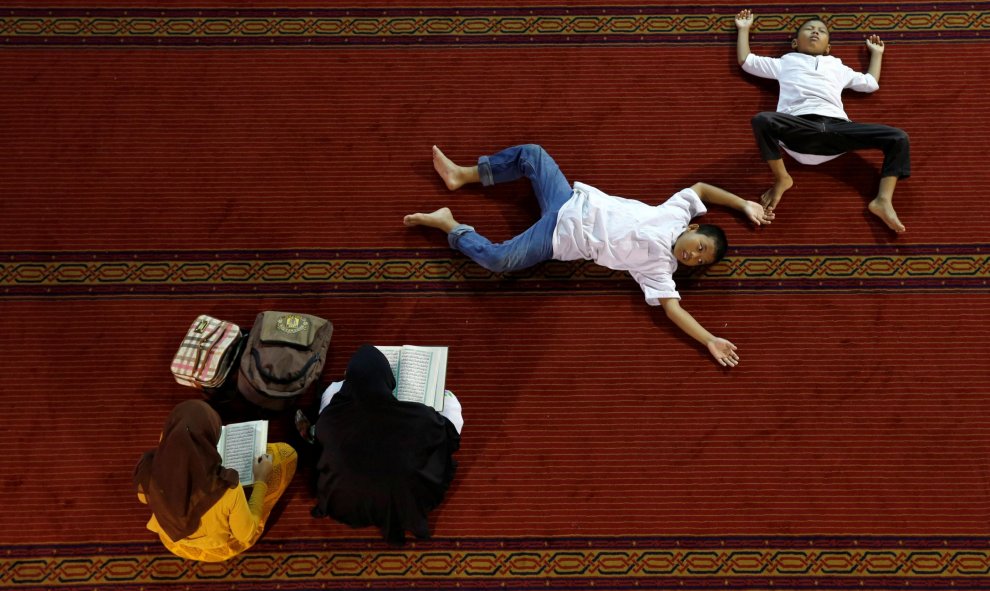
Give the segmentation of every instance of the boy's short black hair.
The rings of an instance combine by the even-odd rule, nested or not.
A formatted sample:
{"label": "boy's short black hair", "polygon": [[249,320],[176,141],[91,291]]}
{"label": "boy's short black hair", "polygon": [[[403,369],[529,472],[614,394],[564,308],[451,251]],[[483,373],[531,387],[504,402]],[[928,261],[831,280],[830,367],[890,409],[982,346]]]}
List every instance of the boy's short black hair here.
{"label": "boy's short black hair", "polygon": [[[796,38],[800,32],[803,27],[810,22],[815,21],[821,22],[825,24],[827,31],[829,28],[828,22],[825,19],[818,16],[810,16],[812,17],[805,18],[797,28],[794,33],[794,37]],[[830,35],[830,29],[829,32],[829,37]]]}
{"label": "boy's short black hair", "polygon": [[719,261],[725,256],[728,246],[726,235],[722,229],[718,226],[710,224],[700,224],[696,230],[696,232],[708,237],[713,241],[715,248],[715,254],[713,264]]}

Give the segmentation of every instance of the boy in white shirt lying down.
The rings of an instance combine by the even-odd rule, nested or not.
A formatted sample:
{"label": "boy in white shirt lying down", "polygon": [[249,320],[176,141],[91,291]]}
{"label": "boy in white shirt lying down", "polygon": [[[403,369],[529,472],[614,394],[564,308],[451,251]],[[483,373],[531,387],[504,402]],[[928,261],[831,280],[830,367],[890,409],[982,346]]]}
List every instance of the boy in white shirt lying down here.
{"label": "boy in white shirt lying down", "polygon": [[539,145],[529,144],[508,148],[490,156],[480,156],[477,166],[459,166],[433,145],[433,166],[450,191],[469,183],[481,183],[485,186],[512,181],[524,177],[530,180],[541,209],[541,218],[523,233],[505,242],[494,244],[467,225],[459,223],[446,206],[431,213],[417,213],[404,216],[406,226],[424,225],[447,232],[449,244],[488,270],[502,272],[523,269],[547,260],[571,260],[586,259],[611,269],[628,271],[642,288],[648,304],[662,306],[666,314],[676,325],[705,346],[719,364],[734,367],[739,359],[735,345],[710,333],[680,306],[673,275],[678,265],[695,266],[713,264],[724,256],[728,244],[723,231],[716,226],[691,224],[692,219],[707,212],[704,202],[724,206],[743,212],[755,225],[768,224],[774,217],[760,205],[705,183],[699,183],[680,191],[659,206],[609,195],[591,186],[578,182],[571,186],[549,154]]}
{"label": "boy in white shirt lying down", "polygon": [[892,206],[892,198],[898,179],[910,176],[910,147],[907,133],[896,127],[850,121],[844,110],[840,94],[846,88],[870,94],[878,89],[884,44],[875,33],[865,40],[870,54],[870,64],[867,73],[857,72],[830,55],[830,36],[826,24],[818,18],[809,19],[802,24],[791,43],[793,51],[779,58],[758,56],[750,52],[749,35],[755,17],[750,10],[742,10],[736,15],[737,36],[737,61],[746,73],[779,81],[780,93],[776,112],[761,112],[752,118],[752,126],[762,157],[768,164],[774,177],[774,185],[762,195],[761,203],[767,210],[774,211],[783,194],[794,184],[783,163],[781,148],[803,164],[820,164],[851,150],[864,149],[881,149],[885,155],[877,195],[868,205],[869,211],[881,219],[891,230],[900,233],[906,231]]}

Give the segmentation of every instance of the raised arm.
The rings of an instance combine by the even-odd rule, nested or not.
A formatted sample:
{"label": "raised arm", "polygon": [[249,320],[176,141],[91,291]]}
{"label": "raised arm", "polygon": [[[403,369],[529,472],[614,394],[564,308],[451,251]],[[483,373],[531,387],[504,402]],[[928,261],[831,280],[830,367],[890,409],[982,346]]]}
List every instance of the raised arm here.
{"label": "raised arm", "polygon": [[882,62],[882,58],[884,51],[884,44],[878,35],[874,34],[867,38],[866,43],[870,53],[870,62],[868,72],[879,83]]}
{"label": "raised arm", "polygon": [[691,187],[704,203],[724,206],[742,212],[754,225],[770,224],[776,215],[771,211],[767,211],[757,202],[745,200],[732,193],[720,188],[699,181]]}
{"label": "raised arm", "polygon": [[754,21],[754,14],[748,9],[743,9],[735,16],[735,23],[738,30],[737,43],[737,61],[739,65],[742,65],[751,52],[749,42],[750,30]]}
{"label": "raised arm", "polygon": [[714,336],[707,330],[689,313],[681,307],[678,298],[662,298],[660,302],[668,318],[684,332],[707,347],[711,355],[723,366],[735,367],[739,360],[735,345],[725,339]]}

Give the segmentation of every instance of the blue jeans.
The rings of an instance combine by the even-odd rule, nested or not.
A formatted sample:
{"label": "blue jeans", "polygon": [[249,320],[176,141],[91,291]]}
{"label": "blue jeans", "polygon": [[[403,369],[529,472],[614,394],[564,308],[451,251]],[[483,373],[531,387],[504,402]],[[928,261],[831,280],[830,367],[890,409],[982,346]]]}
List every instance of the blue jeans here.
{"label": "blue jeans", "polygon": [[512,181],[524,177],[530,180],[541,210],[541,218],[526,231],[505,242],[495,244],[476,232],[473,227],[463,224],[456,226],[448,235],[448,241],[451,247],[461,252],[488,270],[495,272],[505,272],[527,268],[552,258],[552,238],[557,219],[557,212],[571,197],[572,189],[556,163],[542,147],[532,144],[508,148],[490,156],[481,156],[478,160],[479,177],[484,186]]}

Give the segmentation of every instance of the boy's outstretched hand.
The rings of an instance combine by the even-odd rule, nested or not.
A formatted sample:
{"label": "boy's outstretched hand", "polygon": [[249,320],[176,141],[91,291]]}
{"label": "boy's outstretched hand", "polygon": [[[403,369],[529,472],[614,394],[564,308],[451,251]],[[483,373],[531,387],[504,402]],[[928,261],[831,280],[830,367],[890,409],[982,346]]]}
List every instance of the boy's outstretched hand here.
{"label": "boy's outstretched hand", "polygon": [[752,25],[754,21],[754,16],[750,9],[743,9],[735,16],[735,22],[737,29],[749,29]]}
{"label": "boy's outstretched hand", "polygon": [[736,352],[737,347],[729,341],[722,338],[716,337],[706,344],[712,356],[723,366],[733,367],[738,364],[739,358]]}
{"label": "boy's outstretched hand", "polygon": [[884,51],[884,44],[878,35],[874,34],[869,36],[866,40],[866,44],[868,48],[871,53],[877,53],[882,54]]}
{"label": "boy's outstretched hand", "polygon": [[775,216],[774,212],[770,209],[766,209],[759,203],[751,201],[746,201],[743,210],[744,213],[749,220],[756,225],[770,224]]}

